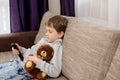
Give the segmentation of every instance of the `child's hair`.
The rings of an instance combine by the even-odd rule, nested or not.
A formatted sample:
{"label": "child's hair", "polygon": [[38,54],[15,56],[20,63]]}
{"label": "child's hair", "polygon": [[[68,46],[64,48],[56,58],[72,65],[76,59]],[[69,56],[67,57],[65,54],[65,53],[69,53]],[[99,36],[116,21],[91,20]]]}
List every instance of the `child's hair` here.
{"label": "child's hair", "polygon": [[66,28],[68,23],[68,20],[66,18],[59,15],[57,15],[52,17],[48,20],[47,25],[51,27],[52,25],[54,28],[58,33],[62,31],[65,33]]}

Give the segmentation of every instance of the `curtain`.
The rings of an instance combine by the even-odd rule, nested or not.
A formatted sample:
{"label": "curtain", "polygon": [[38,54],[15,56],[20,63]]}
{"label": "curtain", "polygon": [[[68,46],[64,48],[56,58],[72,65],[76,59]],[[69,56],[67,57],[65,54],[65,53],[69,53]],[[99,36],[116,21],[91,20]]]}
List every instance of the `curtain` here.
{"label": "curtain", "polygon": [[9,13],[9,0],[0,0],[0,34],[3,34],[10,33],[10,25],[9,22],[10,24]]}
{"label": "curtain", "polygon": [[120,0],[108,0],[108,24],[110,24],[112,26],[116,27],[120,29]]}
{"label": "curtain", "polygon": [[74,8],[75,10],[74,5],[74,0],[60,0],[60,5],[61,9],[60,13],[61,11],[61,15],[71,16],[75,16],[75,12]]}
{"label": "curtain", "polygon": [[40,22],[43,15],[48,9],[48,0],[9,0],[10,2],[10,24],[11,32],[22,32],[27,31],[38,30],[39,28]]}
{"label": "curtain", "polygon": [[90,17],[95,18],[106,21],[109,27],[120,28],[120,1],[118,0],[75,0],[75,16],[80,17]]}

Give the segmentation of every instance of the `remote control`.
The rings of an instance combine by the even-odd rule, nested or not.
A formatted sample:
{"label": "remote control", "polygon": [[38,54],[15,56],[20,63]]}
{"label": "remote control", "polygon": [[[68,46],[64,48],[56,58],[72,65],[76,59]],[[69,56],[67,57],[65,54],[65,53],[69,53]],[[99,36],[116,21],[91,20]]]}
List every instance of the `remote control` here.
{"label": "remote control", "polygon": [[[15,43],[11,43],[12,48],[19,50],[17,46]],[[24,58],[21,52],[19,51],[19,56],[21,60],[22,62]]]}

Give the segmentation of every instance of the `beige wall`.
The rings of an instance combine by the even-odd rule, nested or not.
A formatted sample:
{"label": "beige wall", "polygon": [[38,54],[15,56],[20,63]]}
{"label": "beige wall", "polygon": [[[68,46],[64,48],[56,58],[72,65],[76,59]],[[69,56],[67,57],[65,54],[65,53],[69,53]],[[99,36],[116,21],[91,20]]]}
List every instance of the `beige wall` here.
{"label": "beige wall", "polygon": [[54,13],[56,14],[60,14],[60,0],[48,0],[49,2],[49,10]]}

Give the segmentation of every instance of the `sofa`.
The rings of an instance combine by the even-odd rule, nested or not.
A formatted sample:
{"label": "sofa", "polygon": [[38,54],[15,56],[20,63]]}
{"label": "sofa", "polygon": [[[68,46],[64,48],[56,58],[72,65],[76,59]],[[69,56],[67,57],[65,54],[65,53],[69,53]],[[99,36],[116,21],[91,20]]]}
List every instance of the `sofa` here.
{"label": "sofa", "polygon": [[[63,49],[64,47],[63,53],[62,70],[61,75],[57,78],[49,78],[46,80],[120,80],[120,44],[119,46],[120,38],[120,30],[115,29],[106,27],[101,25],[95,24],[89,21],[86,21],[82,19],[75,17],[65,16],[69,21],[65,35],[63,41]],[[10,60],[11,59],[17,58],[17,56],[14,56],[11,51],[11,46],[9,45],[13,42],[16,42],[23,46],[27,47],[27,48],[32,46],[32,45],[37,43],[44,35],[45,31],[45,23],[48,19],[57,14],[54,14],[49,11],[47,11],[43,16],[42,21],[41,19],[40,27],[38,31],[22,32],[0,35],[0,63],[4,63]]]}

